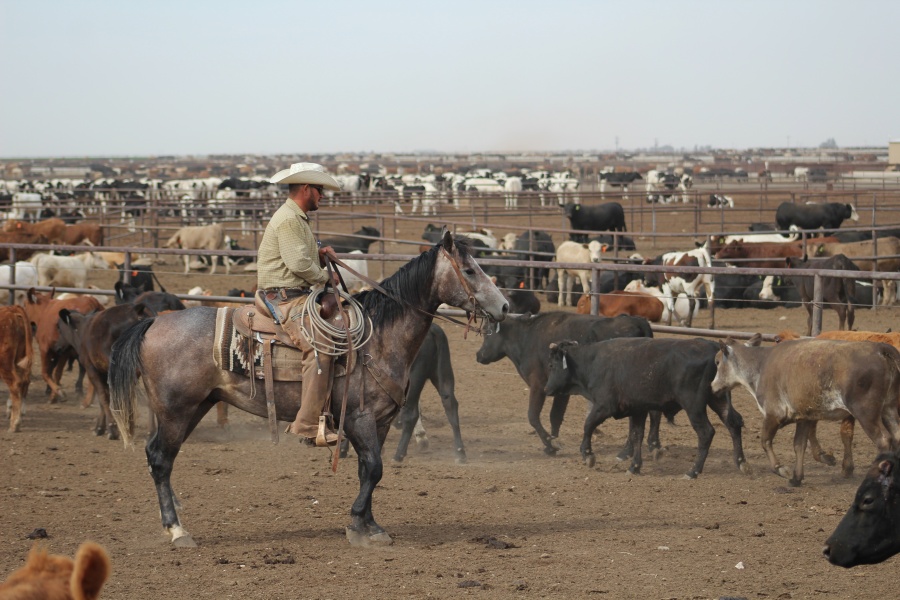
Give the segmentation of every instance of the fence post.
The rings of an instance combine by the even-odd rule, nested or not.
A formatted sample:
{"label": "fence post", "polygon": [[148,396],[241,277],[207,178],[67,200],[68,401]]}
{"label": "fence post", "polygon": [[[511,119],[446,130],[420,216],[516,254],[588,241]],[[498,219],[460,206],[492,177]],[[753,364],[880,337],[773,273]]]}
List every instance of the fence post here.
{"label": "fence post", "polygon": [[[16,248],[10,248],[10,271],[9,282],[12,287],[16,284]],[[11,288],[9,291],[8,305],[12,306],[15,302],[15,294],[16,290]]]}
{"label": "fence post", "polygon": [[814,291],[811,334],[814,338],[822,332],[823,301],[824,297],[823,282],[822,276],[817,272],[814,276]]}
{"label": "fence post", "polygon": [[591,314],[595,316],[599,315],[599,292],[600,270],[594,266],[591,270],[591,288],[590,292],[591,308]]}

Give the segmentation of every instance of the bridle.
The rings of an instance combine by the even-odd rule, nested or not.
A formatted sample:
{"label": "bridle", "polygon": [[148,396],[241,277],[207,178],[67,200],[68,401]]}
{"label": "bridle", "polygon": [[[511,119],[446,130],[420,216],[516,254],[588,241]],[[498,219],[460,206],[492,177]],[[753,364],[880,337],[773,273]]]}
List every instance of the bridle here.
{"label": "bridle", "polygon": [[[405,304],[425,315],[445,321],[464,328],[463,338],[467,339],[468,331],[474,331],[478,333],[483,333],[482,328],[476,326],[478,314],[487,315],[486,311],[482,310],[471,287],[464,277],[458,262],[454,255],[459,253],[454,249],[454,254],[447,251],[445,247],[441,246],[440,252],[450,263],[469,301],[473,307],[473,311],[466,311],[468,318],[465,323],[452,317],[428,312],[397,297],[392,293],[384,288],[377,282],[355,270],[339,259],[331,252],[326,252],[326,260],[330,261],[358,278],[382,294],[401,304]],[[347,289],[341,277],[341,284]]]}

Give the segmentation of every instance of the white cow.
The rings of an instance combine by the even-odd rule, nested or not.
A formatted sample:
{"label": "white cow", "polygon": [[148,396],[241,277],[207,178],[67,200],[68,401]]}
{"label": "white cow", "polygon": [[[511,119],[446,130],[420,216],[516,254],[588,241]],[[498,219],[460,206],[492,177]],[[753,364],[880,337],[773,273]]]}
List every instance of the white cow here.
{"label": "white cow", "polygon": [[[338,266],[338,268],[350,293],[356,293],[360,291],[369,284],[355,275],[350,273]],[[343,259],[342,261],[349,267],[362,275],[368,277],[368,261],[360,259]],[[362,255],[366,253],[360,250],[355,250],[349,253]]]}
{"label": "white cow", "polygon": [[[172,248],[215,250],[223,250],[227,248],[225,231],[221,223],[201,226],[190,226],[181,228],[166,242],[165,247]],[[191,255],[184,255],[185,274],[190,273]],[[210,275],[215,273],[218,260],[218,256],[213,256]],[[226,274],[230,274],[230,260],[224,260],[226,270]]]}
{"label": "white cow", "polygon": [[[32,287],[38,285],[37,271],[34,265],[26,261],[18,261],[15,265],[15,271],[16,285]],[[11,265],[0,265],[0,286],[10,285]],[[9,298],[9,290],[4,288],[0,288],[0,304],[7,305]],[[25,290],[16,290],[14,295],[16,304],[24,304]]]}
{"label": "white cow", "polygon": [[505,210],[516,209],[518,205],[518,194],[522,192],[523,188],[522,179],[519,177],[510,177],[504,181],[503,187],[505,202]]}
{"label": "white cow", "polygon": [[[561,243],[557,249],[555,261],[563,263],[595,263],[601,261],[602,251],[602,245],[596,241],[585,244],[570,241],[566,241]],[[559,268],[557,272],[558,286],[559,290],[558,299],[558,306],[572,306],[572,292],[576,278],[580,279],[584,293],[590,293],[591,269],[565,269]]]}
{"label": "white cow", "polygon": [[12,195],[10,218],[21,220],[26,220],[36,221],[39,217],[41,211],[43,207],[43,199],[40,193],[19,192]]}
{"label": "white cow", "polygon": [[91,252],[86,252],[70,256],[59,256],[43,253],[36,254],[29,261],[37,270],[38,285],[45,286],[79,288],[86,288],[88,271],[93,270],[106,270],[110,268],[107,262],[100,257]]}

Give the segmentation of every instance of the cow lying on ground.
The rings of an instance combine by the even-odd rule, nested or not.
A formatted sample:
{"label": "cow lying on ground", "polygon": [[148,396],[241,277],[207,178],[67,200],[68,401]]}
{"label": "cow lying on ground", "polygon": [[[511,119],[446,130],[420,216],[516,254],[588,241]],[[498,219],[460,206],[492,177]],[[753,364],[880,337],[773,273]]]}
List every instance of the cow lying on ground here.
{"label": "cow lying on ground", "polygon": [[545,389],[545,394],[578,394],[587,398],[592,404],[584,425],[581,455],[587,465],[593,467],[595,463],[591,439],[597,427],[610,417],[617,418],[630,417],[632,426],[629,435],[635,452],[629,472],[639,473],[642,465],[641,449],[646,419],[650,410],[663,411],[669,403],[675,403],[685,410],[698,438],[698,453],[695,463],[685,476],[694,479],[702,472],[715,431],[707,416],[707,406],[715,411],[732,436],[734,464],[742,471],[748,471],[741,441],[742,417],[731,404],[730,391],[722,389],[715,392],[709,387],[716,373],[715,357],[719,347],[713,342],[700,339],[627,339],[621,338],[583,345],[569,341],[551,344],[549,373]]}
{"label": "cow lying on ground", "polygon": [[[566,339],[586,343],[618,337],[653,337],[649,323],[641,317],[620,316],[610,319],[588,315],[577,315],[561,312],[550,312],[531,317],[526,316],[507,318],[494,334],[485,337],[476,357],[479,364],[490,364],[508,357],[529,388],[528,419],[544,446],[545,453],[554,456],[560,447],[557,439],[569,399],[569,394],[554,395],[550,416],[551,431],[547,433],[541,422],[541,414],[547,395],[544,390],[548,376],[549,344]],[[660,417],[655,415],[657,430]]]}
{"label": "cow lying on ground", "polygon": [[[822,277],[823,299],[823,308],[831,308],[837,312],[839,319],[839,330],[849,329],[853,327],[855,312],[853,304],[855,300],[855,280],[851,278],[829,277]],[[817,269],[859,271],[859,267],[842,254],[838,254],[829,258],[802,260],[790,257],[785,260],[788,268],[800,270]],[[795,276],[791,275],[792,281],[799,291],[803,306],[808,314],[806,335],[811,335],[814,303],[814,276]]]}
{"label": "cow lying on ground", "polygon": [[31,325],[23,308],[19,306],[2,306],[0,310],[0,379],[9,387],[9,433],[18,432],[20,427],[22,405],[29,388],[33,356]]}
{"label": "cow lying on ground", "polygon": [[[659,321],[664,321],[671,322],[667,305],[667,294],[660,287],[654,286],[646,286],[642,279],[636,279],[627,284],[624,291],[633,292],[638,292],[651,295],[660,300],[663,306],[663,311]],[[690,313],[691,305],[686,295],[680,294],[675,297],[673,303],[675,312],[674,316],[680,322],[687,322],[689,313],[694,318],[699,314],[699,302],[693,302],[693,313]]]}
{"label": "cow lying on ground", "polygon": [[85,542],[79,547],[74,560],[62,555],[49,555],[46,550],[38,546],[33,547],[28,556],[25,566],[13,572],[0,586],[0,598],[11,600],[94,600],[100,597],[100,592],[110,573],[110,560],[105,550],[100,546],[91,542]]}
{"label": "cow lying on ground", "polygon": [[900,552],[900,452],[880,454],[858,489],[851,505],[835,530],[825,543],[823,555],[832,564],[848,568],[860,565],[880,563]]}
{"label": "cow lying on ground", "polygon": [[790,485],[799,486],[803,478],[803,459],[812,423],[819,420],[842,420],[849,414],[855,417],[879,450],[883,452],[895,449],[900,438],[900,417],[898,413],[898,394],[900,390],[900,352],[891,346],[866,342],[849,342],[813,339],[783,342],[773,347],[757,347],[761,338],[757,337],[746,345],[720,341],[720,352],[716,355],[717,373],[711,387],[715,391],[744,386],[754,397],[763,416],[761,441],[773,471],[783,477],[788,477],[789,471],[780,464],[773,450],[773,440],[777,431],[788,423],[797,422],[794,443],[796,462]]}
{"label": "cow lying on ground", "polygon": [[[599,295],[599,314],[605,317],[614,317],[620,315],[628,315],[642,317],[653,323],[661,320],[664,309],[662,301],[651,294],[641,292],[623,291],[615,291]],[[577,314],[590,314],[591,308],[591,296],[584,295],[579,299],[576,311]]]}
{"label": "cow lying on ground", "polygon": [[[221,223],[201,226],[190,226],[181,228],[166,242],[165,247],[170,248],[213,250],[223,250],[228,248],[225,242],[225,232]],[[184,274],[190,273],[191,255],[184,255],[185,270]],[[218,257],[214,259],[209,274],[211,275],[215,273]],[[225,260],[226,275],[230,273],[230,261]]]}

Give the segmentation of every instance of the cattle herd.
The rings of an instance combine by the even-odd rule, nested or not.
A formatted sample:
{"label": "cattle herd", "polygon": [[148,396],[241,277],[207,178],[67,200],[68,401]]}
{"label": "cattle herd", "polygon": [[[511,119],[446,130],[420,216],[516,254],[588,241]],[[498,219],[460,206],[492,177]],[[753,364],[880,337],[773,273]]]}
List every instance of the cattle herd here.
{"label": "cattle herd", "polygon": [[[552,232],[532,228],[498,238],[489,228],[459,232],[509,301],[512,314],[481,344],[476,360],[484,366],[508,358],[528,388],[527,418],[547,455],[559,452],[558,436],[571,394],[588,398],[591,408],[584,422],[579,455],[588,467],[596,465],[591,437],[606,419],[629,418],[629,433],[619,457],[631,459],[629,471],[640,473],[646,423],[649,418],[648,451],[660,450],[659,425],[683,410],[697,437],[697,455],[684,476],[695,479],[702,473],[715,431],[706,411],[711,408],[731,436],[735,468],[747,471],[741,432],[745,421],[731,402],[731,390],[743,387],[754,398],[764,419],[760,439],[773,472],[800,487],[806,448],[817,459],[826,460],[816,437],[817,420],[837,420],[849,431],[841,470],[847,477],[853,472],[852,431],[856,421],[879,453],[840,525],[827,541],[825,557],[843,567],[882,561],[900,551],[900,453],[900,340],[893,334],[851,331],[856,307],[896,304],[896,280],[826,276],[817,285],[814,270],[900,273],[900,229],[879,228],[874,235],[841,229],[842,224],[860,219],[854,206],[846,203],[780,204],[771,219],[742,235],[709,235],[695,245],[644,258],[627,230],[624,207],[616,200],[588,206],[569,194],[579,186],[568,174],[537,172],[520,177],[478,172],[434,181],[356,176],[342,180],[348,191],[392,189],[427,215],[438,190],[495,191],[504,197],[504,209],[516,208],[515,194],[528,188],[550,193],[569,226],[566,239],[554,244]],[[222,224],[213,221],[235,208],[227,202],[261,197],[267,184],[237,181],[197,184],[108,182],[103,194],[78,183],[69,193],[73,199],[92,199],[77,206],[58,203],[64,192],[55,187],[11,193],[0,248],[0,260],[10,261],[8,243],[86,245],[86,251],[69,256],[18,249],[14,284],[11,264],[0,265],[0,299],[11,305],[0,308],[0,377],[8,387],[9,432],[29,427],[21,412],[36,355],[51,404],[66,393],[59,382],[67,363],[83,370],[77,386],[86,407],[95,401],[100,409],[93,432],[116,440],[120,434],[111,413],[107,374],[116,358],[116,340],[133,325],[168,310],[191,310],[185,302],[163,290],[147,265],[132,265],[134,257],[104,251],[104,229],[85,219],[97,202],[123,202],[123,219],[144,210],[153,188],[177,191],[177,211],[197,210],[202,201],[211,222],[181,227],[165,242],[165,247],[223,252],[226,276],[235,262],[224,254],[236,247]],[[713,329],[715,308],[771,307],[804,305],[810,315],[806,335],[814,334],[813,307],[817,303],[838,313],[841,331],[795,340],[787,331],[774,346],[763,346],[760,339],[655,338],[651,323],[691,325],[701,309],[709,311]],[[405,407],[398,420],[403,432],[394,459],[402,460],[418,420],[418,397],[428,380],[438,389],[453,430],[457,460],[465,462],[449,349],[441,329],[433,327],[413,368]],[[651,171],[645,176],[649,200],[674,203],[685,198],[693,183],[689,175]],[[91,272],[116,268],[122,273],[110,308],[103,295],[77,294],[68,297],[35,288],[88,288]],[[383,233],[369,223],[350,234],[320,240],[340,253],[368,253]],[[796,423],[794,468],[782,466],[771,443],[778,429]],[[797,270],[789,277],[698,271],[714,266]],[[639,174],[603,173],[600,184],[626,189],[642,178]],[[40,220],[30,210],[46,203],[46,194],[54,194],[61,216]],[[441,239],[441,225],[427,224],[420,239],[425,250]],[[248,222],[257,226],[271,207],[246,209]],[[560,308],[578,305],[577,310],[542,311],[539,293]],[[734,206],[730,197],[713,193],[708,206]],[[541,421],[546,398],[552,397],[549,431]],[[184,274],[194,266],[185,254]],[[367,274],[365,260],[353,269]],[[210,275],[220,261],[212,256]],[[866,450],[866,464],[876,454]]]}

